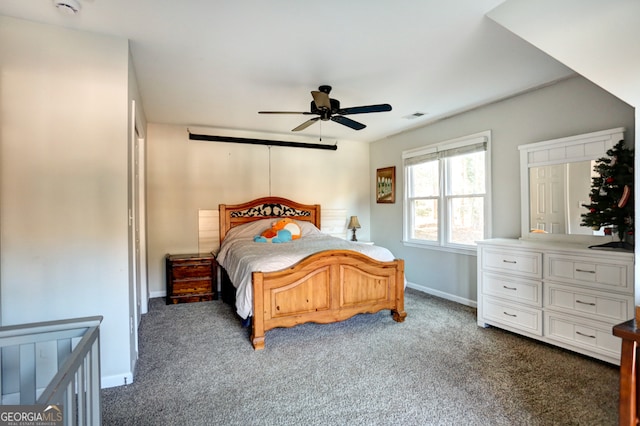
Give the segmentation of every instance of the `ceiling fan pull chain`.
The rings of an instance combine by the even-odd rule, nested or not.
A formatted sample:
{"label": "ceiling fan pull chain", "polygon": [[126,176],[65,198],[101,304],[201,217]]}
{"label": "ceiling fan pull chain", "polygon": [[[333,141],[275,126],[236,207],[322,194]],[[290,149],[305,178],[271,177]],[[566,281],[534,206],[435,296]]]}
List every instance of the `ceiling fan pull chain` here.
{"label": "ceiling fan pull chain", "polygon": [[268,166],[269,184],[269,196],[272,196],[271,185],[271,145],[268,145]]}

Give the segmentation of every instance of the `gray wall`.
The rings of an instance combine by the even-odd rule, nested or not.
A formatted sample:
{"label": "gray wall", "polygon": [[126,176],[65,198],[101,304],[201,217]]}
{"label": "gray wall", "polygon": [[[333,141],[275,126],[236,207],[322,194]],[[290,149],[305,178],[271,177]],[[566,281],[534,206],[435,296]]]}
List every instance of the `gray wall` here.
{"label": "gray wall", "polygon": [[626,127],[625,139],[633,146],[635,131],[635,113],[632,107],[581,77],[574,77],[528,93],[486,106],[397,135],[376,142],[371,145],[371,172],[380,167],[396,166],[398,184],[395,204],[377,204],[372,199],[371,220],[371,238],[379,244],[386,246],[406,261],[406,277],[411,285],[440,296],[472,305],[476,302],[476,257],[407,246],[402,245],[403,201],[403,173],[401,157],[402,151],[488,130],[492,130],[492,237],[507,237],[516,238],[520,236],[520,210],[519,145],[618,127]]}
{"label": "gray wall", "polygon": [[0,16],[0,101],[1,105],[0,166],[1,293],[2,325],[9,325],[95,315],[105,316],[101,328],[101,369],[103,386],[123,385],[125,376],[131,382],[134,362],[129,321],[132,305],[129,297],[128,204],[128,150],[130,103],[135,88],[129,86],[129,53],[127,40],[70,30]]}

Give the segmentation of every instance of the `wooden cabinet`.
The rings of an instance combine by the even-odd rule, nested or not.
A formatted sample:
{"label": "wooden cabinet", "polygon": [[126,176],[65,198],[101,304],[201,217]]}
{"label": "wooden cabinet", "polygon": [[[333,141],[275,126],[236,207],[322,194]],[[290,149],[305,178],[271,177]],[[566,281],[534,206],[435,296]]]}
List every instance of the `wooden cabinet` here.
{"label": "wooden cabinet", "polygon": [[216,284],[217,263],[214,256],[210,254],[194,254],[172,255],[168,254],[165,256],[166,270],[166,304],[205,301],[217,299]]}
{"label": "wooden cabinet", "polygon": [[633,252],[594,250],[579,244],[503,239],[481,241],[478,245],[478,325],[498,327],[615,364],[619,364],[621,341],[611,333],[613,326],[634,317]]}

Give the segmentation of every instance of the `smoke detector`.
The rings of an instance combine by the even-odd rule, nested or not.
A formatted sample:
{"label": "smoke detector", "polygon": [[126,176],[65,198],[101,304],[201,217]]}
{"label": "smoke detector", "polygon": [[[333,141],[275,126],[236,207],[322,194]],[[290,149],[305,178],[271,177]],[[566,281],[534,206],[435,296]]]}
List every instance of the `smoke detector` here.
{"label": "smoke detector", "polygon": [[61,14],[68,15],[74,15],[79,13],[81,7],[80,3],[76,0],[53,0],[54,5]]}

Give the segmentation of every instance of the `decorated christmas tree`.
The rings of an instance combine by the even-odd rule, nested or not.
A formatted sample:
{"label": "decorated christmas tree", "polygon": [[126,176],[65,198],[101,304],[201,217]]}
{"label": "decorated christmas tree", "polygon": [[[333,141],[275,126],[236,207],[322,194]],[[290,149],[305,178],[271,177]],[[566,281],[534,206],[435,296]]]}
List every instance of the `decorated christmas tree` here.
{"label": "decorated christmas tree", "polygon": [[[620,242],[626,241],[627,237],[633,235],[634,202],[633,197],[633,150],[624,147],[624,140],[620,140],[612,149],[607,151],[608,157],[604,157],[597,160],[593,170],[596,172],[596,176],[592,177],[592,184],[590,194],[590,204],[583,204],[589,211],[582,214],[582,226],[588,226],[595,230],[599,230],[603,227],[617,233]],[[619,247],[625,247],[621,242]]]}

